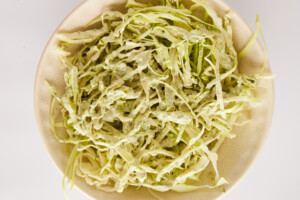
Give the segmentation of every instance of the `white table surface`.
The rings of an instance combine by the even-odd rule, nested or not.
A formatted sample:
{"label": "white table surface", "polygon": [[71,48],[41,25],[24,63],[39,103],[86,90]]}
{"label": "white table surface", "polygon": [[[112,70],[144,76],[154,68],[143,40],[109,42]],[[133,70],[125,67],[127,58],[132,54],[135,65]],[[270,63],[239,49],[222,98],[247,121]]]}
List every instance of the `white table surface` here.
{"label": "white table surface", "polygon": [[[0,199],[6,200],[29,199],[57,200],[64,199],[62,188],[62,175],[56,168],[47,154],[39,135],[36,124],[33,107],[33,92],[35,75],[40,56],[49,38],[55,29],[70,11],[74,9],[82,0],[0,0],[0,119]],[[275,111],[271,130],[265,145],[256,162],[244,179],[222,199],[227,200],[251,200],[255,199],[264,200],[268,199],[277,200],[285,199],[290,200],[300,199],[299,191],[300,185],[300,133],[299,129],[300,121],[300,97],[299,93],[300,67],[299,63],[300,55],[300,12],[297,12],[300,6],[300,2],[296,0],[225,0],[254,28],[255,14],[260,13],[263,32],[267,42],[269,59],[273,72],[278,75],[275,80]],[[83,200],[89,199],[75,188],[70,194],[70,200]]]}

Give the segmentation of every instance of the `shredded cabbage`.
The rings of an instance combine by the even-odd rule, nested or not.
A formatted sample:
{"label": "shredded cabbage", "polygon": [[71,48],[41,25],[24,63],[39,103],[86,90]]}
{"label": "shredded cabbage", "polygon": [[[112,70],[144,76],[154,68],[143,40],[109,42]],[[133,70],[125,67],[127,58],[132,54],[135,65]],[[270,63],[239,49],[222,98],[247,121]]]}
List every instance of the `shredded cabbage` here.
{"label": "shredded cabbage", "polygon": [[[114,191],[121,192],[128,186],[146,187],[159,191],[171,190],[185,192],[205,187],[214,189],[228,183],[219,173],[217,166],[218,150],[225,138],[235,138],[232,127],[237,124],[237,117],[246,110],[251,102],[255,101],[254,92],[256,85],[255,77],[250,77],[237,71],[238,57],[232,41],[232,30],[230,22],[230,13],[221,19],[213,9],[202,0],[192,0],[193,5],[187,9],[181,0],[162,0],[160,5],[144,4],[129,0],[127,6],[128,12],[124,14],[116,11],[106,11],[87,25],[87,30],[70,33],[60,33],[56,35],[60,41],[57,52],[66,71],[64,77],[66,86],[64,94],[59,94],[55,87],[48,83],[49,89],[54,97],[51,114],[51,124],[56,137],[60,142],[71,145],[72,151],[65,174],[70,184],[74,185],[75,174],[85,179],[87,183],[99,189],[110,192]],[[199,186],[195,184],[202,173],[211,164],[214,170],[213,182],[209,185]],[[56,103],[60,105],[63,121],[58,123],[53,110]],[[66,130],[65,136],[59,135],[57,130],[61,126]],[[194,15],[200,10],[204,12],[202,17]],[[242,57],[247,50],[240,53]]]}

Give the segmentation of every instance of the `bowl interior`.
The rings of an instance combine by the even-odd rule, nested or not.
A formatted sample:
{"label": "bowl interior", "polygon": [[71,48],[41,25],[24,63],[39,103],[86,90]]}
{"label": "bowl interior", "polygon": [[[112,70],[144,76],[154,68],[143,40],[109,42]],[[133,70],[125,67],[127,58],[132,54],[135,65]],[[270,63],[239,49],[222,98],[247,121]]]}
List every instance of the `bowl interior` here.
{"label": "bowl interior", "polygon": [[[235,185],[248,170],[259,152],[264,142],[270,127],[273,111],[274,98],[272,80],[258,80],[259,87],[256,92],[256,96],[261,99],[260,103],[249,111],[248,115],[252,118],[251,122],[242,127],[237,127],[233,130],[238,136],[233,140],[226,139],[218,152],[219,156],[218,165],[220,175],[226,178],[230,182],[226,187],[227,192]],[[55,52],[57,41],[55,37],[52,37],[47,45],[41,58],[35,81],[35,107],[36,117],[41,136],[50,156],[61,172],[64,172],[69,156],[64,145],[58,142],[53,135],[49,122],[50,106],[52,98],[45,84],[45,79],[54,84],[62,92],[64,88],[63,71],[60,66],[60,62]],[[57,29],[57,32],[78,30],[106,9],[110,9],[124,11],[125,0],[108,0],[104,1],[94,0],[86,0],[68,16]],[[154,199],[147,189],[130,187],[126,189],[123,193],[108,193],[98,190],[91,186],[87,185],[83,179],[77,177],[76,182],[76,186],[86,194],[96,199],[118,199],[122,200],[137,199]],[[249,74],[255,74],[262,65],[264,59],[262,46],[256,41],[243,59],[239,60],[239,69],[243,72]],[[232,20],[234,45],[237,51],[243,48],[253,33],[249,27],[237,13],[233,11]],[[204,189],[199,190],[187,193],[179,193],[171,191],[163,193],[154,192],[165,199],[179,200],[180,199],[215,199],[225,194],[216,190]],[[209,3],[217,12],[219,16],[223,17],[231,8],[221,0],[210,0]],[[265,70],[270,74],[270,66]]]}

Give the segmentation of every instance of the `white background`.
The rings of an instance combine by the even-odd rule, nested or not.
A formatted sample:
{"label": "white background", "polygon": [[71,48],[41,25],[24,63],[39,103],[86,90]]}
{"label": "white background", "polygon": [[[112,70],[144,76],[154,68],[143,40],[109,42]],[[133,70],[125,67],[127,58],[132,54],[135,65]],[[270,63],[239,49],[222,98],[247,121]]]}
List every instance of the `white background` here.
{"label": "white background", "polygon": [[[35,75],[39,59],[44,48],[52,33],[60,23],[82,0],[0,0],[0,7],[0,154],[0,199],[6,200],[29,199],[57,200],[64,199],[61,183],[62,175],[56,168],[47,154],[39,135],[35,121],[33,105],[33,92]],[[300,199],[299,191],[300,185],[300,91],[299,87],[300,75],[300,22],[300,16],[299,12],[300,2],[296,0],[226,0],[254,29],[255,14],[260,13],[263,31],[268,45],[268,55],[272,70],[277,76],[275,80],[275,111],[271,130],[266,143],[258,159],[250,171],[237,187],[226,195],[224,200],[239,200],[266,199],[279,200],[283,199],[292,200]],[[89,199],[74,188],[70,195],[71,200],[82,200]]]}

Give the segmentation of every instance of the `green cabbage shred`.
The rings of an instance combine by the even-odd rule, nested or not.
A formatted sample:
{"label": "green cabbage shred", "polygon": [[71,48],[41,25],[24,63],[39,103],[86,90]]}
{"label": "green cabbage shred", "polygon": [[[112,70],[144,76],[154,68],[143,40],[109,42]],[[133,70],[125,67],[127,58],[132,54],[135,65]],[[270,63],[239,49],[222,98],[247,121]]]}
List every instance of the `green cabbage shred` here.
{"label": "green cabbage shred", "polygon": [[[233,126],[238,125],[237,119],[255,99],[256,78],[238,72],[238,56],[232,42],[232,29],[230,21],[230,13],[222,19],[216,13],[204,0],[192,0],[192,7],[186,8],[182,0],[162,0],[160,5],[145,4],[127,0],[128,13],[123,14],[117,11],[106,11],[89,23],[84,31],[56,34],[59,41],[57,52],[64,68],[65,91],[61,95],[52,84],[47,83],[53,98],[50,120],[55,136],[60,142],[70,145],[72,152],[65,173],[64,181],[68,179],[69,184],[73,187],[76,175],[83,178],[87,183],[107,192],[121,192],[129,186],[141,186],[162,192],[172,190],[179,192],[186,192],[203,188],[217,188],[228,182],[219,174],[217,164],[218,156],[217,152],[225,138],[234,138]],[[214,169],[212,185],[200,186],[196,184],[203,172],[210,164]],[[57,122],[54,106],[59,103],[63,121]],[[63,137],[56,130],[63,127],[66,133]],[[249,46],[238,55],[244,57]],[[195,16],[199,11],[204,12],[203,16]]]}

